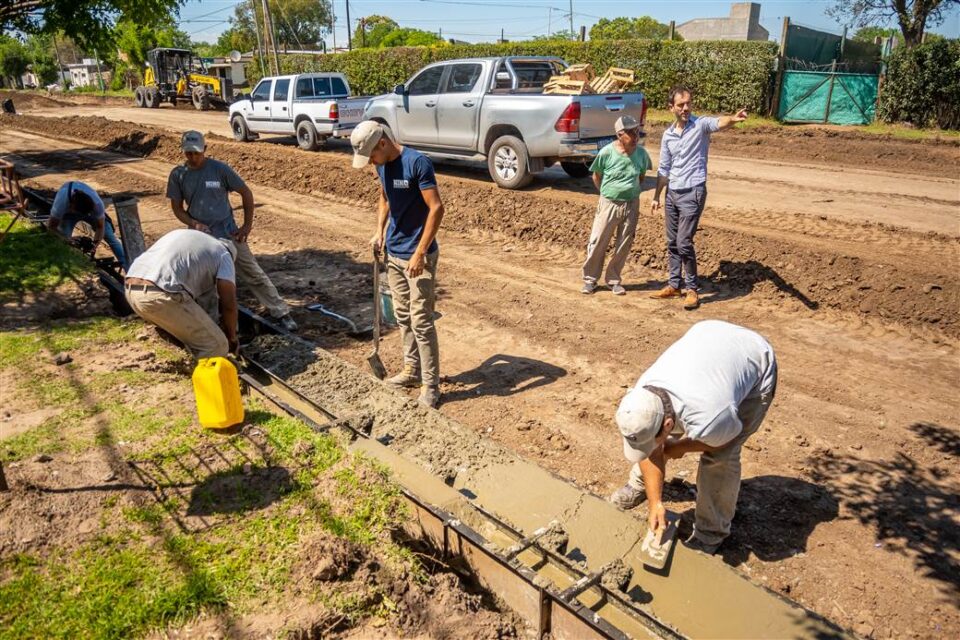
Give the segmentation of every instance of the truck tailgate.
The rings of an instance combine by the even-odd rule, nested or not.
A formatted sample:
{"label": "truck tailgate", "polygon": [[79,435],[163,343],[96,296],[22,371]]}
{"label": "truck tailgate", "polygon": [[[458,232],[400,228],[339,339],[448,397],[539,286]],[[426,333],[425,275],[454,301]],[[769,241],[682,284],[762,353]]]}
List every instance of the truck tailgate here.
{"label": "truck tailgate", "polygon": [[577,96],[581,106],[581,113],[579,126],[581,139],[587,139],[605,137],[611,137],[615,135],[614,128],[616,120],[623,115],[631,115],[643,124],[643,93],[612,93],[610,94],[584,95]]}
{"label": "truck tailgate", "polygon": [[363,118],[364,107],[370,98],[366,96],[361,97],[343,98],[337,99],[337,103],[339,114],[339,122],[341,127],[348,126],[353,126],[359,123]]}

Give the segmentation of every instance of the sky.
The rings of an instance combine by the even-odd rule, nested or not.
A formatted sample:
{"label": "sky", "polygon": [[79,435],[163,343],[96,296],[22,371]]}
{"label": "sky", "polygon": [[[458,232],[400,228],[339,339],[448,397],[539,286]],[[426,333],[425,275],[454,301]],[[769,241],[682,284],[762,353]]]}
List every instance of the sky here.
{"label": "sky", "polygon": [[[570,0],[350,0],[350,19],[355,29],[357,18],[372,14],[387,15],[403,26],[438,32],[444,37],[473,42],[490,42],[500,37],[502,29],[507,40],[522,40],[569,28]],[[673,0],[669,2],[644,0],[573,0],[574,32],[582,25],[589,29],[599,18],[651,16],[664,24],[673,19],[678,24],[697,17],[724,17],[729,14],[730,0]],[[770,33],[772,39],[779,39],[784,16],[789,16],[792,22],[841,34],[843,26],[825,13],[833,0],[761,0],[760,22]],[[213,41],[229,26],[228,21],[236,4],[251,0],[188,0],[180,13],[181,27],[196,41]],[[345,47],[347,42],[346,0],[333,0],[335,17],[335,38],[337,47]],[[931,30],[951,38],[960,37],[960,10],[954,9],[942,25]],[[327,35],[327,46],[333,47],[334,36]]]}

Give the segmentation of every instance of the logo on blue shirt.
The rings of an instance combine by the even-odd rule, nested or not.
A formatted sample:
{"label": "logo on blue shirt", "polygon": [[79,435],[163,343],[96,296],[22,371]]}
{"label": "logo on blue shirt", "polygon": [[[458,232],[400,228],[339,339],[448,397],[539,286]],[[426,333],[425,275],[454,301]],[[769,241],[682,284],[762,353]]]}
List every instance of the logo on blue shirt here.
{"label": "logo on blue shirt", "polygon": [[393,180],[393,189],[409,189],[409,179],[401,179],[397,178]]}

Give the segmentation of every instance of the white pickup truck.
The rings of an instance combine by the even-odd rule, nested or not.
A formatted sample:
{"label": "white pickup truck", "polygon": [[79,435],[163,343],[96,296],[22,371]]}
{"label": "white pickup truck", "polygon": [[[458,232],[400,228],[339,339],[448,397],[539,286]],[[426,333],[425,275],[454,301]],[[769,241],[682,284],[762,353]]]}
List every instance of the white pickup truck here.
{"label": "white pickup truck", "polygon": [[242,96],[229,106],[229,119],[235,139],[239,141],[250,141],[262,134],[295,135],[299,146],[306,150],[318,150],[329,137],[348,137],[355,126],[362,120],[364,107],[369,97],[350,97],[350,86],[342,73],[306,73],[306,74],[264,77],[249,95]]}

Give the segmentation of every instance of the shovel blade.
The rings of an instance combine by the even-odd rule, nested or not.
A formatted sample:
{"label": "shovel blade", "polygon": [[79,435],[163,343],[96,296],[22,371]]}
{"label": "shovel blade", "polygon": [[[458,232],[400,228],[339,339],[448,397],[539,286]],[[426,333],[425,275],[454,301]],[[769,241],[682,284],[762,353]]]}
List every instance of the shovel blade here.
{"label": "shovel blade", "polygon": [[382,380],[386,378],[387,372],[384,365],[379,357],[378,353],[374,352],[367,359],[368,364],[372,372],[378,379]]}

